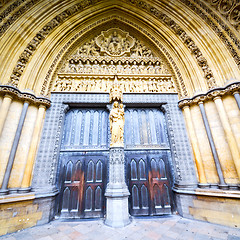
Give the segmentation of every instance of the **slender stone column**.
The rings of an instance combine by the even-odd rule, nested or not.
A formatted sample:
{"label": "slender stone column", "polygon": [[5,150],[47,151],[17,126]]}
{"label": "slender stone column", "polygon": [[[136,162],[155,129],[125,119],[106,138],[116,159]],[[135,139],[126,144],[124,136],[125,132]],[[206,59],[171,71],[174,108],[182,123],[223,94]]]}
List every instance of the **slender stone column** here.
{"label": "slender stone column", "polygon": [[0,190],[0,195],[3,195],[8,194],[8,190],[7,188],[11,172],[15,157],[17,149],[21,134],[25,119],[27,111],[29,104],[29,102],[25,101],[23,107],[18,125],[14,139],[12,147],[10,153],[7,165],[5,172],[4,178],[3,179],[2,186]]}
{"label": "slender stone column", "polygon": [[204,168],[200,151],[196,135],[194,128],[190,111],[189,106],[184,106],[183,108],[183,112],[186,120],[187,126],[189,133],[190,141],[192,146],[193,152],[195,159],[197,169],[199,178],[199,187],[208,187],[206,176],[204,170]]}
{"label": "slender stone column", "polygon": [[43,121],[46,109],[46,107],[42,105],[40,105],[38,110],[37,119],[36,117],[35,127],[33,133],[30,147],[26,164],[22,181],[21,188],[20,190],[19,188],[19,192],[28,192],[31,190],[30,186],[31,184],[32,172],[38,144],[39,138],[41,131],[42,121]]}
{"label": "slender stone column", "polygon": [[227,139],[228,143],[232,156],[236,169],[238,176],[239,180],[240,178],[240,153],[233,133],[229,122],[228,117],[225,110],[220,96],[218,96],[213,99],[217,108],[222,125]]}
{"label": "slender stone column", "polygon": [[208,138],[211,149],[213,156],[215,164],[219,179],[220,185],[219,183],[219,188],[224,189],[228,189],[228,185],[225,182],[222,170],[218,156],[217,152],[212,135],[208,120],[206,114],[205,109],[203,103],[204,102],[198,102],[199,106],[203,120],[206,131]]}
{"label": "slender stone column", "polygon": [[240,97],[239,92],[234,92],[233,94],[237,103],[237,104],[240,110]]}
{"label": "slender stone column", "polygon": [[124,170],[125,166],[124,161],[125,163],[124,156],[124,147],[110,147],[109,170],[109,182],[106,189],[105,195],[107,199],[105,224],[112,227],[123,227],[130,223],[128,208],[128,198],[130,194],[125,181],[125,172]]}
{"label": "slender stone column", "polygon": [[0,136],[1,136],[4,124],[6,120],[7,115],[12,101],[12,97],[10,95],[6,94],[3,99],[3,101],[1,105],[0,112]]}

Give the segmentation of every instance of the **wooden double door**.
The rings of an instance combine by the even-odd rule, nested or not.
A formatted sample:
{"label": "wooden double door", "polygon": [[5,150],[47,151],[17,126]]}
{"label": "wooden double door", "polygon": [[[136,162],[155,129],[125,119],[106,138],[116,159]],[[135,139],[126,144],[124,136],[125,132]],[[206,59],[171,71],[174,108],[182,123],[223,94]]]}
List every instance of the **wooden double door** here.
{"label": "wooden double door", "polygon": [[135,152],[131,152],[126,154],[127,162],[127,176],[129,189],[130,193],[129,204],[130,210],[130,214],[134,216],[155,215],[171,214],[172,201],[169,171],[168,160],[168,153],[165,151],[161,151],[153,153],[150,151],[146,151],[141,153]]}
{"label": "wooden double door", "polygon": [[[104,216],[105,210],[105,199],[104,195],[106,186],[108,179],[107,167],[109,155],[109,138],[110,134],[108,116],[109,112],[105,109],[97,108],[72,108],[66,114],[60,152],[58,181],[60,191],[59,198],[58,211],[62,217],[69,218],[87,218],[100,217]],[[135,216],[142,215],[159,215],[171,213],[171,192],[169,168],[169,163],[170,153],[168,145],[168,138],[166,132],[166,126],[163,113],[158,108],[127,108],[125,111],[125,136],[126,180],[131,194],[129,200],[130,213]]]}

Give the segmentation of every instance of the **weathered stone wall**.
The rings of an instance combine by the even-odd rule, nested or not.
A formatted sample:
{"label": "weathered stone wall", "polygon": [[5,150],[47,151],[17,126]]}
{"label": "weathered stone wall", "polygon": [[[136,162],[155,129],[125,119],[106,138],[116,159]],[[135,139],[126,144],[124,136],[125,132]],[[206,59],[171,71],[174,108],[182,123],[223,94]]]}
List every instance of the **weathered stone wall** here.
{"label": "weathered stone wall", "polygon": [[224,225],[232,227],[240,228],[240,202],[238,194],[234,191],[214,191],[205,191],[199,192],[193,192],[177,193],[176,195],[177,203],[179,214],[183,216],[183,217],[192,218],[196,219]]}

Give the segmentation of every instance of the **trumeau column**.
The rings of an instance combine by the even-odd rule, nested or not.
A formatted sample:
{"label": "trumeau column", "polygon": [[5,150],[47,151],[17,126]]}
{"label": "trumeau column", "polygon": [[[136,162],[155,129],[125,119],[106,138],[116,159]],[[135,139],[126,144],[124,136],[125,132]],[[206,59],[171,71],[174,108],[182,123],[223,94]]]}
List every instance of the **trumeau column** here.
{"label": "trumeau column", "polygon": [[224,108],[223,103],[220,96],[218,96],[213,99],[217,108],[217,110],[219,114],[220,120],[222,124],[224,130],[228,143],[232,156],[236,169],[239,180],[240,178],[240,153],[233,133],[229,122],[227,114]]}
{"label": "trumeau column", "polygon": [[117,79],[115,79],[114,84],[110,92],[110,102],[114,102],[111,109],[109,117],[110,122],[111,140],[110,147],[109,170],[109,182],[108,182],[105,194],[107,200],[106,209],[106,217],[105,224],[112,227],[123,227],[130,223],[128,208],[128,197],[130,194],[125,181],[125,173],[124,144],[123,140],[124,126],[124,110],[122,102],[122,92],[118,89]]}
{"label": "trumeau column", "polygon": [[21,186],[21,189],[18,190],[21,192],[27,192],[31,190],[30,185],[31,185],[32,173],[35,158],[37,150],[38,142],[41,131],[41,128],[45,113],[46,109],[46,106],[42,105],[39,106],[39,107],[37,116],[35,124],[34,131],[32,137],[31,145],[29,151],[25,168]]}
{"label": "trumeau column", "polygon": [[199,147],[196,135],[194,128],[190,111],[189,106],[184,106],[183,108],[183,112],[185,117],[188,130],[191,144],[192,146],[194,156],[198,174],[199,178],[199,187],[208,187],[209,185],[207,184],[206,175],[205,175],[203,163]]}
{"label": "trumeau column", "polygon": [[4,123],[5,123],[8,112],[9,109],[13,98],[10,95],[6,94],[3,99],[3,101],[0,108],[0,137],[3,129]]}

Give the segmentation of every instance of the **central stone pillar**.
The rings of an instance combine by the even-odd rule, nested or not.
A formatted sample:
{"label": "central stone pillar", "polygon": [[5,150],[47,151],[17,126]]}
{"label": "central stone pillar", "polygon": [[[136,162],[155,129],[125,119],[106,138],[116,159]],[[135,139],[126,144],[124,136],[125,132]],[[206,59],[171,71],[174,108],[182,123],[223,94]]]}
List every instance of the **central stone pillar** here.
{"label": "central stone pillar", "polygon": [[107,202],[106,205],[106,217],[105,224],[112,227],[123,227],[130,223],[128,208],[128,198],[130,194],[125,181],[125,169],[124,146],[124,141],[123,137],[124,133],[124,108],[122,103],[122,97],[123,95],[118,83],[117,76],[114,81],[113,86],[110,90],[110,103],[113,102],[110,113],[109,117],[110,123],[111,141],[110,146],[109,169],[109,182],[108,182],[105,194]]}
{"label": "central stone pillar", "polygon": [[110,148],[109,169],[109,182],[105,194],[107,200],[106,211],[106,217],[105,224],[112,227],[123,227],[130,223],[128,208],[128,198],[130,194],[125,181],[124,147],[112,147]]}

